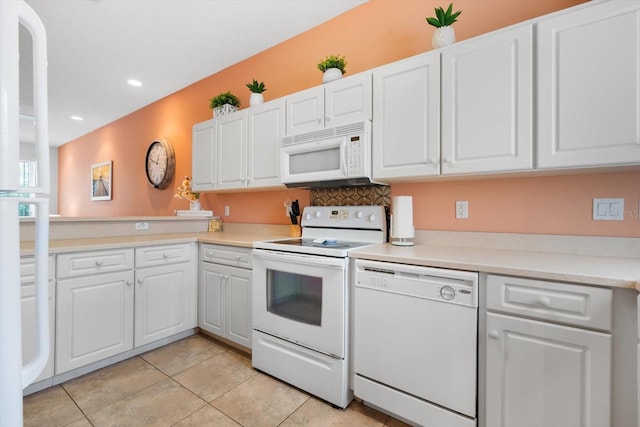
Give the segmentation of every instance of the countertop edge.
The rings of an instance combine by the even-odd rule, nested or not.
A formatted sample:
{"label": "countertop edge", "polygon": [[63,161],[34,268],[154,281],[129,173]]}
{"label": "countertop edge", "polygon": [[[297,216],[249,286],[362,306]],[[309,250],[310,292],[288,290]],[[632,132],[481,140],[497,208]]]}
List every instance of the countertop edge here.
{"label": "countertop edge", "polygon": [[[398,263],[481,272],[485,273],[509,275],[614,288],[629,288],[640,291],[640,258],[600,257],[541,252],[430,245],[418,245],[410,247],[400,247],[385,243],[350,251],[350,257],[377,261]],[[131,248],[155,245],[189,243],[204,243],[251,248],[256,241],[284,238],[282,235],[235,232],[187,232],[180,233],[92,238],[50,240],[48,253],[53,254],[91,250],[101,250],[126,247]],[[33,242],[22,242],[20,256],[29,256],[34,254]]]}

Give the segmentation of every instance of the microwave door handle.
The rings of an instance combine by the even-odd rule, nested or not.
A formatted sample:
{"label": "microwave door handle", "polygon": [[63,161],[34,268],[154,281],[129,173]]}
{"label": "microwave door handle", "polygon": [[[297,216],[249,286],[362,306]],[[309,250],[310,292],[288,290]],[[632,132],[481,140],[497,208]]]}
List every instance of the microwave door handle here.
{"label": "microwave door handle", "polygon": [[340,142],[340,148],[342,163],[342,172],[344,176],[344,177],[348,177],[347,156],[347,147],[346,138],[342,138],[344,139]]}

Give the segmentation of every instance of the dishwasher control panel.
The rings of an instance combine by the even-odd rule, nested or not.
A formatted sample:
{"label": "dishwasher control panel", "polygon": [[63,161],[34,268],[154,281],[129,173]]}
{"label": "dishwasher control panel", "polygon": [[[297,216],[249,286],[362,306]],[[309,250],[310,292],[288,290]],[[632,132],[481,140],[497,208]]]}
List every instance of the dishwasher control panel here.
{"label": "dishwasher control panel", "polygon": [[372,261],[356,260],[356,287],[365,288],[414,297],[434,300],[473,307],[477,307],[478,273],[472,272],[408,265],[373,261]]}

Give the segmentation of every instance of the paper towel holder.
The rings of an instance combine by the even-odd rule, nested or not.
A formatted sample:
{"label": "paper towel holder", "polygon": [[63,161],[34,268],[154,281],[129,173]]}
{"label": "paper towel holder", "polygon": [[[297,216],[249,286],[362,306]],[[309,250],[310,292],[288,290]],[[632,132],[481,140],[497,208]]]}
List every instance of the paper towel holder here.
{"label": "paper towel holder", "polygon": [[391,230],[392,245],[401,246],[414,246],[413,238],[415,237],[415,229],[413,225],[413,205],[411,196],[397,196],[392,199],[393,212],[390,216]]}

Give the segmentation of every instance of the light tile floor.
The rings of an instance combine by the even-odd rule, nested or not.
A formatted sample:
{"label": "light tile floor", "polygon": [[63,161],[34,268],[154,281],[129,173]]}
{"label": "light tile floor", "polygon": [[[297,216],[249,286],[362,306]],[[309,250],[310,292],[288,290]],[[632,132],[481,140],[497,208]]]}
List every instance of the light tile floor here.
{"label": "light tile floor", "polygon": [[291,426],[406,426],[400,421],[353,401],[346,410],[340,410],[296,388],[253,369],[249,356],[202,335],[196,335],[182,340],[29,396],[24,399],[24,426],[71,426],[75,427],[94,426],[174,426],[178,427],[197,426],[244,426],[248,427]]}

